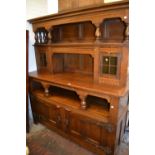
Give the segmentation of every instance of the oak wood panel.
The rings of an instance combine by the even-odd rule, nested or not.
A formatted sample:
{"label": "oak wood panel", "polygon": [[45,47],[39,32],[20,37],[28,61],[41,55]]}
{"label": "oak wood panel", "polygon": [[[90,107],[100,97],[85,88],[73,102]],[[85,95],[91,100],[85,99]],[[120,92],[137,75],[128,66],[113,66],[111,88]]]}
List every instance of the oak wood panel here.
{"label": "oak wood panel", "polygon": [[41,116],[45,119],[48,120],[49,118],[49,106],[44,103],[40,102],[36,97],[31,95],[30,97],[31,99],[31,103],[33,114],[36,114]]}
{"label": "oak wood panel", "polygon": [[69,133],[74,136],[80,138],[84,139],[87,142],[94,145],[95,146],[101,148],[99,147],[103,147],[103,148],[107,146],[107,133],[108,133],[104,127],[100,124],[99,124],[95,121],[93,121],[87,118],[81,116],[74,113],[72,113],[70,114],[69,127]]}

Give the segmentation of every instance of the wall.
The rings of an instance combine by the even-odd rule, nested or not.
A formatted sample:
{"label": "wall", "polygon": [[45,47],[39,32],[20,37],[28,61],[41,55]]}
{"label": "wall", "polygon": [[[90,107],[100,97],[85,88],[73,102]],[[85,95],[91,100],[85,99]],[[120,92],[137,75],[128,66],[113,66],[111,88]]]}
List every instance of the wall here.
{"label": "wall", "polygon": [[35,17],[42,16],[48,13],[48,5],[47,0],[26,0],[26,11],[27,19],[30,19]]}
{"label": "wall", "polygon": [[[27,0],[26,3],[26,14],[27,20],[30,19],[41,16],[44,16],[50,14],[57,13],[58,11],[58,0]],[[37,70],[35,56],[34,48],[33,45],[35,41],[34,38],[34,34],[32,30],[32,25],[30,23],[26,22],[26,29],[29,30],[29,72]]]}
{"label": "wall", "polygon": [[[37,17],[46,15],[56,13],[58,12],[58,0],[27,0],[26,3],[26,16],[27,20],[30,19]],[[26,22],[26,29],[29,30],[29,56],[28,60],[29,64],[28,63],[29,72],[37,70],[35,55],[35,53],[33,45],[35,42],[34,36],[34,32],[32,30],[32,25],[30,23]],[[31,110],[30,100],[28,100],[29,102],[29,121],[30,129],[33,123],[32,111]]]}

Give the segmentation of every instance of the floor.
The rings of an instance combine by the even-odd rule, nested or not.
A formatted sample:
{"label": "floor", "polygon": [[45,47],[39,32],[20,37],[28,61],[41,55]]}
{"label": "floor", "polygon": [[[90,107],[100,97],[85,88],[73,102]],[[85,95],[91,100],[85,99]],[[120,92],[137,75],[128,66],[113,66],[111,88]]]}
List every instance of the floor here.
{"label": "floor", "polygon": [[[32,125],[30,131],[31,132],[27,134],[27,142],[33,136],[36,134],[41,131],[45,132],[52,136],[53,137],[48,138],[45,143],[46,143],[45,148],[50,145],[52,145],[54,151],[54,155],[97,155],[85,149],[74,143],[69,140],[62,137],[56,133],[48,129],[44,126],[40,124],[37,125],[33,124]],[[118,154],[119,155],[129,155],[128,134],[128,130],[124,136],[124,139],[122,143],[121,144],[120,150]],[[31,154],[31,152],[30,150],[30,155],[46,155],[46,154],[53,155],[53,153],[44,153],[38,154],[40,153],[35,153]],[[51,138],[52,140],[49,139]]]}

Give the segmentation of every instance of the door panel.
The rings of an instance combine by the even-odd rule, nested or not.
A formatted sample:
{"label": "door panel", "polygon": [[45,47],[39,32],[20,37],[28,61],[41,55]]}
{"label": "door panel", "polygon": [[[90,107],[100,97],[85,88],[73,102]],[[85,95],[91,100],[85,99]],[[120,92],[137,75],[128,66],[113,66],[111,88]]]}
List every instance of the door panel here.
{"label": "door panel", "polygon": [[50,105],[50,109],[49,116],[50,125],[57,127],[56,126],[58,127],[60,124],[60,116],[59,109],[54,105]]}
{"label": "door panel", "polygon": [[107,130],[106,125],[98,122],[95,120],[90,119],[85,117],[78,114],[71,113],[70,115],[69,126],[69,134],[70,134],[75,137],[79,138],[86,141],[86,142],[96,146],[97,147],[102,148],[104,149],[107,145],[108,141],[108,137],[107,135],[109,134]]}
{"label": "door panel", "polygon": [[32,109],[33,113],[35,113],[39,116],[41,117],[39,118],[48,119],[49,117],[49,106],[48,106],[40,101],[38,101],[35,97],[31,96],[31,101]]}

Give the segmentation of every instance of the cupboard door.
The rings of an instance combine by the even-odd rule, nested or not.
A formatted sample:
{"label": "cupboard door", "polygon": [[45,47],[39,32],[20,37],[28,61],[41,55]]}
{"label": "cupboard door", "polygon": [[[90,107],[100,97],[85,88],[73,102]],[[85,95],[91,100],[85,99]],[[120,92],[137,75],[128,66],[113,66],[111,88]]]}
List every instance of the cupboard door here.
{"label": "cupboard door", "polygon": [[54,126],[55,127],[59,127],[61,122],[60,117],[60,115],[59,108],[58,108],[54,105],[50,105],[49,117],[50,125]]}
{"label": "cupboard door", "polygon": [[46,121],[49,117],[49,106],[48,106],[42,102],[37,100],[36,98],[31,96],[31,100],[32,112],[36,114],[37,114],[38,118],[41,119],[46,119]]}
{"label": "cupboard door", "polygon": [[50,105],[50,110],[49,117],[50,125],[54,126],[64,131],[65,132],[67,132],[67,130],[69,122],[69,114],[68,110],[64,109],[65,108],[58,106],[60,105]]}
{"label": "cupboard door", "polygon": [[74,136],[78,138],[84,137],[84,133],[85,134],[83,129],[85,124],[84,125],[83,121],[81,121],[80,117],[78,115],[71,113],[69,121],[69,133]]}
{"label": "cupboard door", "polygon": [[56,110],[55,114],[53,113],[53,117],[55,117],[54,115],[56,115],[56,123],[57,127],[62,130],[66,133],[68,132],[69,120],[70,114],[70,110],[64,108],[59,106],[56,106]]}
{"label": "cupboard door", "polygon": [[108,146],[108,138],[109,136],[108,125],[100,123],[95,120],[90,119],[85,117],[78,114],[71,113],[70,116],[69,124],[69,128],[68,129],[70,134],[75,137],[85,141],[87,143],[94,145],[94,146],[103,150],[106,152],[110,152],[110,148]]}

